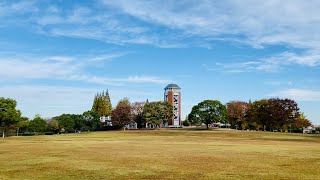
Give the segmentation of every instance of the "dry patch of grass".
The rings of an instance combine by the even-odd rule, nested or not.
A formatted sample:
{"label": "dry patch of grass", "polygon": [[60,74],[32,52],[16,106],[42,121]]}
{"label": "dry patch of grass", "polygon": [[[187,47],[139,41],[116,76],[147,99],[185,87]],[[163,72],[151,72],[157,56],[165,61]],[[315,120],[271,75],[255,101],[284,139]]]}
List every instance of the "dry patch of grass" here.
{"label": "dry patch of grass", "polygon": [[310,135],[278,133],[234,131],[202,131],[174,129],[149,131],[116,131],[82,134],[28,137],[12,137],[0,141],[0,179],[224,179],[314,179],[320,179],[320,136]]}

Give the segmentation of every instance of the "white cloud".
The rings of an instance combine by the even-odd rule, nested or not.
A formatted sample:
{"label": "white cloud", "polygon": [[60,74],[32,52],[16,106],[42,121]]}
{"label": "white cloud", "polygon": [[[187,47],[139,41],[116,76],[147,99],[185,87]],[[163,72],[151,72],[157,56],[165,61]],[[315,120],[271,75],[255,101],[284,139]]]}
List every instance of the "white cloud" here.
{"label": "white cloud", "polygon": [[52,5],[48,7],[47,10],[49,13],[59,13],[60,11],[60,9],[56,6]]}
{"label": "white cloud", "polygon": [[149,76],[136,76],[138,75],[133,76],[129,76],[126,78],[110,78],[93,76],[83,75],[73,75],[67,80],[77,80],[84,81],[97,84],[105,84],[117,86],[123,86],[129,83],[146,84],[150,83],[151,84],[156,84],[163,85],[172,82],[172,81],[167,79],[163,79],[159,77]]}
{"label": "white cloud", "polygon": [[34,20],[39,24],[44,26],[49,25],[70,24],[77,25],[97,23],[99,22],[102,23],[104,18],[108,18],[106,17],[93,15],[90,9],[85,7],[77,7],[72,10],[68,15],[63,15],[56,9],[56,10],[53,15],[52,11],[53,9],[48,9],[48,14],[44,15],[45,16],[36,17]]}
{"label": "white cloud", "polygon": [[260,47],[265,44],[287,44],[294,47],[303,48],[320,49],[318,31],[320,28],[320,16],[319,12],[320,6],[320,2],[316,0],[312,0],[307,3],[300,0],[286,0],[282,1],[274,0],[263,1],[247,0],[205,1],[207,0],[197,1],[168,1],[164,2],[159,0],[151,1],[134,1],[122,0],[114,1],[102,0],[102,2],[108,6],[113,6],[119,8],[125,13],[138,18],[144,21],[166,26],[171,29],[178,29],[183,30],[186,34],[200,36],[210,39],[218,38],[227,39],[250,44],[255,47]]}
{"label": "white cloud", "polygon": [[94,89],[79,88],[71,87],[46,86],[32,85],[26,85],[8,86],[3,85],[0,89],[1,96],[12,98],[17,100],[18,104],[18,108],[22,111],[23,115],[32,118],[35,114],[39,113],[44,116],[47,117],[55,116],[64,113],[80,113],[89,110],[93,97],[96,92]]}
{"label": "white cloud", "polygon": [[274,93],[269,96],[274,96],[286,98],[290,98],[299,101],[320,101],[320,91],[315,90],[299,89],[289,89],[285,90],[282,90]]}
{"label": "white cloud", "polygon": [[[178,1],[166,1],[156,0],[152,1],[138,0],[134,1],[126,0],[111,1],[107,0],[101,0],[96,4],[86,6],[79,4],[70,4],[69,8],[59,7],[58,4],[39,1],[32,1],[4,2],[0,3],[0,16],[16,17],[16,15],[23,15],[23,21],[29,21],[28,27],[39,25],[40,32],[52,35],[94,39],[110,43],[123,44],[145,44],[168,48],[184,47],[190,45],[203,46],[209,47],[212,41],[218,40],[249,44],[255,47],[262,47],[266,45],[283,44],[298,48],[314,49],[320,50],[320,37],[318,32],[320,28],[320,0],[311,0],[307,2],[300,0],[268,0],[263,2],[254,0],[236,0],[214,1],[200,0]],[[158,28],[165,28],[163,32]]]}
{"label": "white cloud", "polygon": [[[17,100],[18,106],[17,108],[21,110],[24,116],[31,118],[33,118],[35,114],[39,114],[45,117],[51,117],[63,114],[64,113],[72,113],[79,114],[91,109],[92,104],[94,96],[98,91],[102,91],[104,89],[90,88],[73,87],[65,86],[54,86],[32,85],[0,85],[0,92],[1,96],[11,98]],[[146,100],[145,98],[149,97],[154,98],[154,94],[149,92],[139,91],[132,89],[114,89],[110,88],[109,93],[114,107],[121,98],[128,97],[132,101],[141,101]]]}
{"label": "white cloud", "polygon": [[53,28],[46,31],[43,30],[39,32],[55,36],[59,36],[79,38],[90,39],[121,45],[128,44],[153,45],[162,48],[179,48],[186,47],[186,44],[179,42],[174,38],[169,36],[165,38],[158,37],[158,35],[156,34],[145,32],[143,31],[148,31],[147,28],[139,27],[132,27],[124,26],[120,25],[116,27],[109,26],[107,25],[103,26],[97,25],[99,26],[90,25],[92,26],[79,26],[81,27],[74,26],[59,28]]}
{"label": "white cloud", "polygon": [[[1,58],[0,61],[0,66],[6,71],[0,71],[0,76],[6,78],[29,78],[34,79],[43,78],[56,78],[63,77],[71,75],[76,71],[78,67],[77,65],[73,66],[65,66],[68,64],[64,62],[56,62],[50,61],[50,56],[47,60],[51,62],[45,62],[42,60],[38,61],[38,62],[25,59],[15,59],[17,58],[11,59],[12,58],[5,59]],[[53,57],[52,61],[55,58]]]}
{"label": "white cloud", "polygon": [[117,58],[127,55],[129,53],[124,52],[122,53],[118,53],[106,54],[97,56],[90,59],[90,61],[100,62],[103,61],[110,61]]}
{"label": "white cloud", "polygon": [[14,2],[12,1],[4,2],[0,2],[0,17],[3,16],[10,16],[14,14],[22,14],[28,12],[35,12],[39,10],[37,9],[39,8],[35,7],[35,1],[33,0],[29,0],[31,1],[18,1]]}
{"label": "white cloud", "polygon": [[271,81],[267,81],[263,83],[267,85],[278,86],[282,86],[280,85],[288,86],[292,86],[294,83],[291,81],[287,81],[273,80],[269,80]]}
{"label": "white cloud", "polygon": [[282,56],[278,57],[282,59],[282,61],[288,61],[288,63],[294,63],[298,64],[312,67],[320,65],[320,50],[311,50],[313,51],[308,51],[301,54],[290,53],[288,52],[282,54]]}
{"label": "white cloud", "polygon": [[219,70],[221,71],[233,73],[250,72],[260,71],[265,72],[276,72],[285,66],[294,65],[294,64],[299,65],[310,67],[320,66],[320,51],[312,50],[301,53],[298,53],[286,52],[276,55],[269,57],[251,61],[245,61],[233,63],[216,63],[217,68],[214,69],[206,68],[208,70]]}
{"label": "white cloud", "polygon": [[130,75],[126,78],[112,77],[108,77],[101,75],[98,76],[93,73],[85,68],[95,62],[105,61],[109,61],[117,58],[124,55],[126,53],[108,53],[110,54],[95,55],[91,55],[86,57],[74,56],[50,56],[46,57],[28,56],[8,58],[9,57],[0,57],[0,67],[6,70],[4,71],[0,71],[0,76],[5,79],[42,79],[70,81],[81,81],[95,84],[121,86],[127,83],[141,83],[164,84],[172,81],[163,78],[151,76],[137,76],[139,75],[132,76]]}
{"label": "white cloud", "polygon": [[169,48],[173,48],[182,46],[182,44],[174,43],[168,43],[164,40],[151,32],[149,28],[141,25],[137,25],[132,22],[123,21],[119,20],[117,16],[110,11],[100,11],[83,7],[77,7],[66,12],[58,14],[46,13],[42,16],[32,18],[34,22],[40,26],[38,32],[41,33],[54,36],[60,36],[80,38],[91,39],[102,41],[109,43],[120,44],[143,44],[154,45],[160,47]]}
{"label": "white cloud", "polygon": [[[145,44],[168,48],[178,48],[190,45],[210,47],[211,41],[231,41],[242,43],[261,48],[266,45],[283,44],[298,48],[304,48],[313,50],[320,49],[318,32],[320,28],[320,15],[318,11],[320,7],[320,2],[316,0],[311,0],[307,3],[301,0],[270,0],[261,2],[253,0],[238,0],[214,1],[201,0],[177,1],[166,1],[156,0],[152,1],[138,0],[134,1],[126,0],[111,1],[107,0],[101,0],[96,4],[86,6],[79,4],[71,4],[69,8],[60,7],[56,4],[38,1],[32,1],[4,2],[0,3],[0,16],[8,16],[13,17],[22,13],[25,21],[29,21],[28,27],[38,25],[41,32],[51,35],[93,39],[118,44]],[[158,28],[165,28],[163,32]],[[48,8],[43,8],[44,4]]]}
{"label": "white cloud", "polygon": [[166,84],[172,82],[171,80],[161,79],[159,77],[145,76],[129,76],[128,78],[123,81],[125,81],[133,83],[149,83],[162,84]]}

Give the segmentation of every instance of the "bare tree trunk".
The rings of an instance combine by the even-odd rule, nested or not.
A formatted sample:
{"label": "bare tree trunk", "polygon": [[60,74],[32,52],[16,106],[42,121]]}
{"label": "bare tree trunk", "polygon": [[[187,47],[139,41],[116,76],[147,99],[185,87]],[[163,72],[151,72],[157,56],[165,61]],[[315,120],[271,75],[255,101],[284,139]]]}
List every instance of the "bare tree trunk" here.
{"label": "bare tree trunk", "polygon": [[2,138],[5,138],[5,130],[3,130],[3,133]]}

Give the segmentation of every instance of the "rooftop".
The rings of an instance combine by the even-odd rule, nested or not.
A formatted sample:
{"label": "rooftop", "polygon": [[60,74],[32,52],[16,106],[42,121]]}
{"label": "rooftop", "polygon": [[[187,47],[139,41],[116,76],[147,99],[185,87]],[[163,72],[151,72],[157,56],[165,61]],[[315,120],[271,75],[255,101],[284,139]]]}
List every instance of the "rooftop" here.
{"label": "rooftop", "polygon": [[168,89],[182,89],[176,84],[170,84],[166,86],[165,89],[165,90]]}

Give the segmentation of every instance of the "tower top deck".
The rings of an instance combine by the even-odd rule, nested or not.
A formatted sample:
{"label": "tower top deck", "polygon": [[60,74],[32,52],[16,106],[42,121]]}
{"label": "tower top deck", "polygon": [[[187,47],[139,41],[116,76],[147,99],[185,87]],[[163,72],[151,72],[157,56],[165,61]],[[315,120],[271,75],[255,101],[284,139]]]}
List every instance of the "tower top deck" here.
{"label": "tower top deck", "polygon": [[177,89],[178,90],[182,89],[176,84],[170,84],[166,86],[164,90]]}

